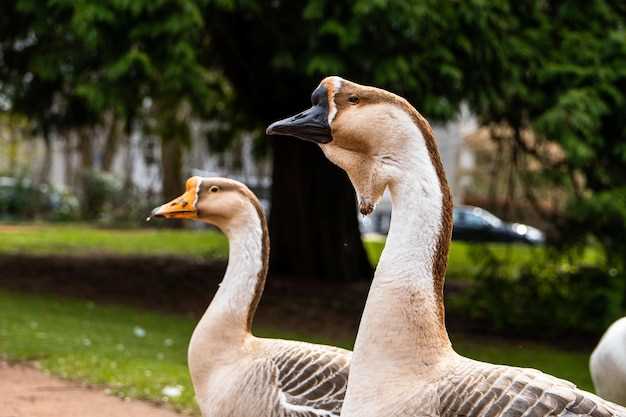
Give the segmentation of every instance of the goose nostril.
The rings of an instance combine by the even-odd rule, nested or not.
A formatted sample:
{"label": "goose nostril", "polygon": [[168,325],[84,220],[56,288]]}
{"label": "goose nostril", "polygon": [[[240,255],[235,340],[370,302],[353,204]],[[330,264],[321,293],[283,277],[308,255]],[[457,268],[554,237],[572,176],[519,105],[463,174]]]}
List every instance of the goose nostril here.
{"label": "goose nostril", "polygon": [[182,201],[181,204],[182,207],[186,207],[188,204],[188,202],[186,201]]}
{"label": "goose nostril", "polygon": [[303,113],[301,113],[293,117],[293,120],[298,120],[306,116],[305,115],[304,113]]}

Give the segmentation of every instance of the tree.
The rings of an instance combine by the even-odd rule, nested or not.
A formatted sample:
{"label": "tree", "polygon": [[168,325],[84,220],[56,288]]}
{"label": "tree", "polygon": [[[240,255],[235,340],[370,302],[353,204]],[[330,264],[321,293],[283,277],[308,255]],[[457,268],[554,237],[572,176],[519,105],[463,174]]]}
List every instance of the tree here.
{"label": "tree", "polygon": [[[272,142],[274,170],[271,203],[270,231],[272,244],[271,271],[276,274],[345,280],[370,277],[371,269],[359,234],[354,193],[344,173],[329,163],[315,146],[279,137]],[[284,3],[278,8],[255,2],[236,6],[212,4],[205,14],[211,47],[207,51],[209,64],[221,67],[235,90],[234,116],[241,121],[239,127],[257,132],[260,137],[268,123],[308,106],[308,98],[318,79],[303,70],[304,61],[312,51],[307,29],[311,24],[298,28],[303,6],[297,2]],[[267,65],[282,57],[284,62]]]}
{"label": "tree", "polygon": [[[235,106],[233,110],[243,121],[238,126],[261,133],[268,123],[309,106],[308,97],[322,77],[335,74],[366,84],[373,84],[403,95],[430,119],[444,120],[454,116],[463,98],[488,83],[479,64],[483,54],[490,54],[499,40],[498,32],[509,20],[507,2],[376,1],[372,0],[344,1],[310,0],[292,2],[236,1],[208,1],[205,10],[206,28],[210,42],[206,58],[210,65],[222,68],[235,90]],[[353,191],[344,174],[328,163],[314,145],[276,137],[271,141],[274,159],[271,230],[273,271],[284,274],[307,275],[337,279],[353,279],[370,276],[365,253],[360,243]]]}
{"label": "tree", "polygon": [[[555,237],[562,248],[587,245],[591,239],[604,247],[610,269],[623,272],[626,247],[623,237],[626,232],[626,120],[624,116],[626,104],[626,4],[616,1],[602,1],[582,3],[572,1],[527,3],[510,2],[508,30],[502,32],[497,58],[483,63],[484,75],[492,80],[468,99],[485,124],[503,124],[511,127],[510,134],[502,139],[510,141],[516,151],[510,165],[514,169],[520,169],[519,158],[529,158],[543,168],[539,173],[526,175],[522,184],[525,197],[537,203],[536,190],[543,182],[566,192],[558,217],[551,216],[549,220],[556,225],[557,233]],[[550,159],[545,152],[546,144],[557,144],[563,153],[563,158]],[[523,136],[522,131],[533,131],[535,140],[531,141]]]}
{"label": "tree", "polygon": [[[81,154],[85,169],[93,169],[91,132],[95,127],[110,124],[111,128],[103,168],[110,166],[119,126],[123,126],[127,137],[133,129],[149,126],[154,127],[151,132],[172,143],[168,146],[178,148],[175,152],[164,152],[168,174],[163,181],[166,197],[173,195],[172,182],[177,182],[176,191],[180,187],[182,147],[186,133],[185,125],[191,117],[179,120],[180,108],[190,108],[193,115],[209,117],[218,97],[214,92],[220,88],[221,80],[198,62],[197,51],[200,45],[203,21],[196,2],[192,0],[176,2],[155,2],[145,0],[103,3],[95,0],[76,2],[70,0],[48,1],[20,0],[4,7],[0,22],[0,93],[13,111],[25,114],[33,121],[48,143],[50,132],[79,132]],[[178,121],[177,129],[171,130],[172,121]],[[148,109],[147,102],[155,104]]]}
{"label": "tree", "polygon": [[189,140],[189,123],[193,117],[211,117],[211,111],[219,100],[214,91],[220,89],[220,79],[199,63],[197,55],[200,46],[203,21],[196,1],[186,0],[177,3],[145,1],[103,3],[98,1],[88,1],[77,4],[70,1],[65,5],[73,12],[72,28],[80,39],[84,40],[83,48],[96,53],[98,60],[94,71],[82,69],[77,89],[100,114],[108,110],[123,120],[128,134],[137,121],[162,140],[162,189],[164,198],[173,198],[179,191],[182,180],[182,165],[183,147]]}

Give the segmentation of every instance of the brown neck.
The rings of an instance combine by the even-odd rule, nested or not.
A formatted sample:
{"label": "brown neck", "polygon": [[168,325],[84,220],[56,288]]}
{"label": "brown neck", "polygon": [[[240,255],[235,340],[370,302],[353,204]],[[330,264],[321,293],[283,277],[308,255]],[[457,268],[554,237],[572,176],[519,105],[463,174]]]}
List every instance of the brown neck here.
{"label": "brown neck", "polygon": [[442,195],[441,227],[434,258],[433,259],[433,272],[434,290],[439,306],[439,312],[440,320],[445,324],[445,316],[443,296],[445,275],[447,267],[448,257],[448,252],[452,234],[453,220],[453,206],[451,192],[447,180],[443,165],[435,140],[431,126],[423,116],[405,100],[401,100],[401,105],[410,115],[412,119],[423,135],[430,158],[438,177]]}
{"label": "brown neck", "polygon": [[245,194],[252,206],[247,205],[240,215],[229,222],[220,226],[221,230],[227,235],[229,242],[229,254],[228,265],[222,282],[207,311],[206,319],[200,324],[210,326],[228,324],[229,329],[236,333],[242,332],[251,333],[252,322],[264,288],[268,269],[269,253],[270,249],[267,224],[263,211],[258,201],[250,191],[246,190]]}
{"label": "brown neck", "polygon": [[[393,133],[406,136],[393,137],[393,142],[402,145],[402,157],[396,158],[398,166],[390,171],[389,191],[391,196],[392,210],[391,223],[385,246],[380,258],[367,302],[354,351],[359,363],[382,358],[395,364],[413,361],[416,354],[420,357],[423,364],[432,364],[445,353],[449,352],[450,344],[445,327],[443,288],[451,230],[451,198],[441,163],[430,128],[423,118],[407,104],[403,111],[416,126],[411,126],[408,120],[402,121],[398,114],[399,123],[408,127]],[[394,333],[393,347],[381,342],[381,336]]]}
{"label": "brown neck", "polygon": [[269,234],[266,217],[265,217],[264,212],[257,198],[253,195],[248,198],[253,205],[258,216],[262,230],[262,248],[261,252],[262,262],[262,266],[257,276],[257,280],[253,298],[250,304],[246,322],[247,330],[251,332],[252,323],[265,286],[266,279],[268,271],[270,247]]}

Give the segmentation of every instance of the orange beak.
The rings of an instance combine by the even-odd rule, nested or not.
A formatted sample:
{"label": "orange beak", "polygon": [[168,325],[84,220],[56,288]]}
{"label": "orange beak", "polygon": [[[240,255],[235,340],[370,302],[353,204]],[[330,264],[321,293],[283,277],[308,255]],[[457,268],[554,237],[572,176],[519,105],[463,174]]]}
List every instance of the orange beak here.
{"label": "orange beak", "polygon": [[197,217],[196,205],[197,193],[196,180],[193,178],[187,181],[186,192],[182,195],[165,204],[158,207],[153,210],[147,220],[148,221],[153,218],[182,219],[196,219]]}

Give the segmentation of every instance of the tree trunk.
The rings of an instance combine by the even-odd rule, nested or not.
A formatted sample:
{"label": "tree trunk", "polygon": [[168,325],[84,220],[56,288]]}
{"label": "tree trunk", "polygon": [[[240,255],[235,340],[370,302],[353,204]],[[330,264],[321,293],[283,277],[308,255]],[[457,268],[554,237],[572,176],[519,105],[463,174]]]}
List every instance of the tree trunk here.
{"label": "tree trunk", "polygon": [[51,139],[49,133],[45,132],[42,136],[44,144],[44,154],[41,168],[40,169],[38,177],[38,183],[50,183],[53,163],[53,149]]}
{"label": "tree trunk", "polygon": [[291,138],[273,137],[274,162],[270,226],[271,244],[271,271],[278,275],[312,277],[325,280],[339,281],[371,279],[372,269],[361,240],[358,223],[355,192],[346,174],[326,159],[318,146]]}
{"label": "tree trunk", "polygon": [[78,144],[79,149],[81,164],[82,175],[96,167],[94,167],[93,148],[93,144],[91,140],[91,135],[94,133],[85,128],[81,128],[78,132],[79,146]]}
{"label": "tree trunk", "polygon": [[65,132],[63,143],[64,153],[63,157],[64,167],[64,183],[66,187],[70,188],[74,188],[78,185],[76,177],[76,171],[74,165],[75,150],[74,145],[74,135],[69,132]]}
{"label": "tree trunk", "polygon": [[110,124],[110,128],[105,140],[102,159],[102,170],[105,172],[111,172],[112,165],[118,149],[121,135],[123,131],[122,127],[118,121],[117,117],[114,115],[111,119]]}
{"label": "tree trunk", "polygon": [[[161,138],[161,142],[162,188],[161,193],[164,203],[181,195],[184,190],[184,182],[182,176],[182,168],[183,144],[178,140],[174,138]],[[179,220],[165,222],[167,227],[178,228],[183,227],[183,222]]]}
{"label": "tree trunk", "polygon": [[7,119],[9,122],[7,127],[8,133],[8,172],[13,176],[17,171],[19,147],[20,141],[21,136],[19,132],[19,128],[14,126],[12,122],[12,118]]}

